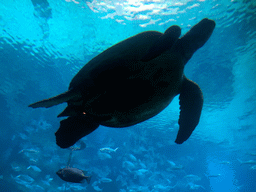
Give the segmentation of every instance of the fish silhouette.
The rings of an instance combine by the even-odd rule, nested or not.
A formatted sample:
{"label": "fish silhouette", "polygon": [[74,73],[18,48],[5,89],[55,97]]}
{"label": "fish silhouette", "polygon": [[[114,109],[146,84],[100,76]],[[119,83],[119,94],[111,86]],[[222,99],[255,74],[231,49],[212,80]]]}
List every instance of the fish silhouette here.
{"label": "fish silhouette", "polygon": [[61,169],[55,173],[61,178],[61,179],[68,182],[77,183],[82,183],[86,180],[89,185],[91,178],[91,176],[85,176],[86,172],[76,168],[72,168],[72,167],[70,168],[65,168]]}

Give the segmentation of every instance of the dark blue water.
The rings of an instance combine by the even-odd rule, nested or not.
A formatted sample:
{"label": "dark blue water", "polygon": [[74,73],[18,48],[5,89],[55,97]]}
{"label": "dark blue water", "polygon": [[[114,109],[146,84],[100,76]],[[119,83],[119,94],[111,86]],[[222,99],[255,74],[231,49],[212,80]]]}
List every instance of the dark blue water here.
{"label": "dark blue water", "polygon": [[[222,0],[126,1],[68,0],[64,1],[27,0],[1,1],[0,6],[0,154],[0,191],[6,192],[13,191],[35,191],[42,192],[65,191],[157,192],[167,191],[254,192],[256,188],[256,45],[256,5],[254,1]],[[208,42],[196,52],[185,68],[186,76],[200,85],[204,95],[204,105],[200,122],[190,139],[181,145],[174,144],[178,129],[179,105],[178,97],[161,113],[149,120],[129,128],[120,129],[108,128],[102,126],[81,140],[88,146],[84,149],[72,152],[71,166],[87,171],[92,177],[91,183],[76,184],[66,183],[56,175],[56,171],[67,166],[70,149],[61,149],[56,145],[54,133],[58,130],[60,120],[56,116],[65,108],[65,104],[46,109],[31,109],[26,106],[36,101],[54,96],[67,90],[70,81],[84,64],[110,46],[142,31],[155,30],[163,32],[171,25],[179,25],[182,29],[182,34],[186,33],[191,27],[205,17],[215,20],[217,26]],[[114,149],[119,148],[114,152],[105,152],[101,149],[107,147]]]}

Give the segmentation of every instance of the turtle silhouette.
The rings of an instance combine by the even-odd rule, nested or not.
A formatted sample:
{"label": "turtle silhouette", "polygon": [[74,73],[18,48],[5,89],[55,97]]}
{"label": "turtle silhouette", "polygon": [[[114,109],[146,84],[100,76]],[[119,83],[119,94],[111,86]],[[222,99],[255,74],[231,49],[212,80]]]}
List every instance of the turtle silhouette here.
{"label": "turtle silhouette", "polygon": [[180,144],[187,140],[190,136],[199,122],[200,117],[203,104],[203,97],[202,92],[198,85],[192,81],[186,78],[183,71],[186,64],[197,50],[205,44],[210,37],[215,27],[215,21],[205,18],[190,29],[185,35],[180,38],[181,32],[181,28],[176,25],[171,26],[163,33],[155,31],[149,31],[143,32],[122,41],[114,45],[101,53],[88,62],[74,77],[70,83],[68,91],[57,96],[34,103],[28,106],[34,108],[43,107],[47,108],[67,101],[68,106],[57,117],[69,116],[60,122],[60,127],[55,134],[56,138],[56,143],[62,148],[66,148],[75,144],[78,140],[92,132],[101,125],[119,128],[131,126],[144,121],[156,115],[168,106],[175,96],[179,94],[180,104],[179,129],[175,143]]}

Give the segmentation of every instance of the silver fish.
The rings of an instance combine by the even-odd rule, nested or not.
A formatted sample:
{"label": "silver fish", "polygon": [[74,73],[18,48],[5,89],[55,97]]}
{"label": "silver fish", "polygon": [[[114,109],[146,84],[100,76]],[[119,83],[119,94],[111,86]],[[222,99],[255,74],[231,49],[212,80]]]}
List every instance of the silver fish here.
{"label": "silver fish", "polygon": [[112,182],[112,179],[108,178],[102,178],[101,177],[100,182],[107,183]]}
{"label": "silver fish", "polygon": [[256,161],[254,160],[242,161],[238,159],[237,160],[242,164],[256,164]]}
{"label": "silver fish", "polygon": [[36,166],[32,165],[31,164],[28,168],[27,166],[27,169],[31,169],[37,172],[41,172],[41,169]]}
{"label": "silver fish", "polygon": [[24,185],[25,185],[25,186],[30,184],[34,182],[34,179],[31,177],[27,175],[22,174],[20,175],[19,175],[15,177],[14,178],[11,174],[11,176],[15,181],[16,182],[19,184]]}
{"label": "silver fish", "polygon": [[113,149],[109,147],[103,147],[105,148],[101,148],[100,151],[103,152],[109,153],[116,152],[118,149],[118,147],[114,149]]}

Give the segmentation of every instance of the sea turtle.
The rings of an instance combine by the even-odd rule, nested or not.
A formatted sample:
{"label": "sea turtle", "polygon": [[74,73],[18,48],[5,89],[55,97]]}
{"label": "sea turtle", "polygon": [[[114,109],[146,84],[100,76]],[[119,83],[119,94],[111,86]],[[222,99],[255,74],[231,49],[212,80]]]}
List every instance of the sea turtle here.
{"label": "sea turtle", "polygon": [[179,38],[181,31],[180,27],[175,25],[168,28],[164,34],[156,31],[148,31],[140,33],[116,44],[101,53],[90,61],[75,75],[70,84],[68,91],[57,96],[34,103],[28,106],[34,108],[43,107],[47,108],[65,102],[69,104],[57,117],[69,116],[60,122],[60,127],[56,133],[56,143],[62,148],[70,147],[83,137],[94,131],[100,125],[111,127],[124,127],[131,126],[146,120],[156,115],[168,106],[176,95],[180,94],[180,105],[179,130],[175,142],[179,145],[189,138],[199,121],[203,104],[203,98],[202,93],[198,85],[185,77],[183,71],[185,66],[196,50],[203,46],[210,37],[215,27],[215,21],[205,18],[195,25],[183,36]]}

